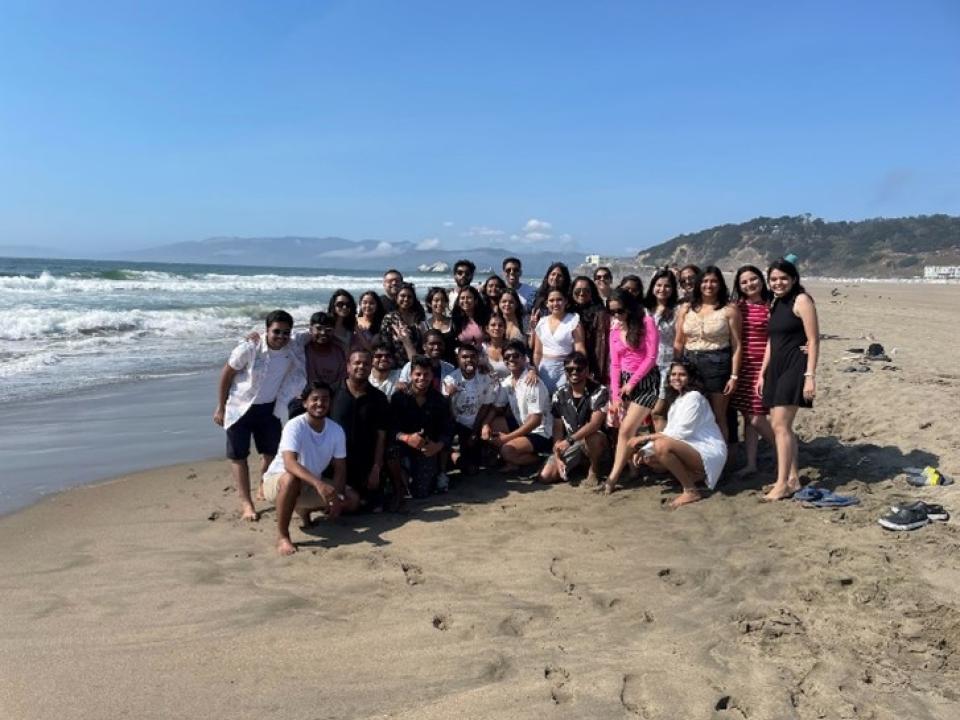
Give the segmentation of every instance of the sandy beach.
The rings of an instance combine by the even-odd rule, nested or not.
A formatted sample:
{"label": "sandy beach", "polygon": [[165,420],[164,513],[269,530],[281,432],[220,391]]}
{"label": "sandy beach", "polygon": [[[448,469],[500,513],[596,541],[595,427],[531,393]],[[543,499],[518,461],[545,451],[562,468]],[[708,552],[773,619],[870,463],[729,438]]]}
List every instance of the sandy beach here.
{"label": "sandy beach", "polygon": [[[62,493],[0,519],[0,593],[5,617],[0,632],[0,718],[257,718],[482,718],[955,719],[960,705],[960,538],[956,519],[907,533],[887,532],[875,522],[891,503],[914,499],[937,501],[960,514],[960,485],[915,489],[905,483],[903,467],[933,465],[960,480],[960,338],[946,330],[944,309],[960,301],[960,285],[835,283],[809,285],[819,307],[823,341],[816,409],[800,413],[801,472],[806,479],[860,498],[857,508],[819,511],[792,501],[762,505],[760,487],[774,476],[769,450],[760,455],[766,471],[745,481],[724,481],[708,500],[672,513],[663,506],[675,493],[669,486],[631,484],[608,499],[572,485],[549,487],[489,475],[456,484],[450,493],[410,507],[407,515],[364,515],[293,533],[302,550],[290,559],[275,556],[273,509],[257,524],[241,523],[226,461],[216,460],[165,467]],[[875,341],[883,344],[892,362],[869,362],[869,372],[847,372],[860,363],[848,350]]]}

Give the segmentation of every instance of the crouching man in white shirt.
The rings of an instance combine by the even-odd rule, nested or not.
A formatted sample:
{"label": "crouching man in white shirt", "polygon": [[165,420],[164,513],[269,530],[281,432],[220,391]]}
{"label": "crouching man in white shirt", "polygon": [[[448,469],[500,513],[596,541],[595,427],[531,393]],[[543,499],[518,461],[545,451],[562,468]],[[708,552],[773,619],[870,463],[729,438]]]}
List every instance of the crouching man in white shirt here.
{"label": "crouching man in white shirt", "polygon": [[[277,550],[282,555],[289,555],[298,551],[289,534],[289,525],[294,509],[308,527],[311,522],[311,512],[325,509],[328,518],[333,519],[343,511],[354,511],[359,507],[360,499],[356,492],[347,485],[346,440],[344,431],[337,423],[327,418],[331,400],[331,388],[326,382],[313,382],[301,396],[306,413],[289,421],[283,429],[278,453],[264,475],[264,491],[267,500],[275,502],[277,517]],[[324,480],[322,476],[332,465],[332,480]]]}

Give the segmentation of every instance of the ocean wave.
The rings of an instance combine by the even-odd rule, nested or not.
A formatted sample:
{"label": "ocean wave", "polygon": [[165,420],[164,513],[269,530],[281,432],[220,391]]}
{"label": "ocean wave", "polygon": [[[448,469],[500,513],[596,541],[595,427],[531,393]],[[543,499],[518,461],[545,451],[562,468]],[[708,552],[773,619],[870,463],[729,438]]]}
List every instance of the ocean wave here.
{"label": "ocean wave", "polygon": [[[43,270],[38,276],[19,275],[0,277],[0,291],[20,294],[43,293],[92,293],[99,294],[111,292],[194,293],[329,291],[339,288],[380,290],[380,277],[376,275],[287,275],[265,274],[249,275],[208,273],[192,275],[177,274],[165,272],[118,269],[96,273],[94,278],[78,273],[59,277]],[[447,278],[413,276],[411,280],[424,287]]]}

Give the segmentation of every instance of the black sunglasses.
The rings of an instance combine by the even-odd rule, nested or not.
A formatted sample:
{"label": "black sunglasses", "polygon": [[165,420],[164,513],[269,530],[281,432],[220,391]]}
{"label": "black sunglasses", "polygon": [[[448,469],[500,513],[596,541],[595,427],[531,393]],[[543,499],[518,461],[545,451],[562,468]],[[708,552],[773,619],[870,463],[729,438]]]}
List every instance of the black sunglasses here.
{"label": "black sunglasses", "polygon": [[504,353],[502,357],[505,361],[518,360],[523,356],[517,352],[507,352],[509,353]]}
{"label": "black sunglasses", "polygon": [[627,310],[622,307],[617,308],[608,308],[608,311],[613,315],[617,315],[626,314]]}
{"label": "black sunglasses", "polygon": [[584,367],[586,366],[573,365],[564,367],[564,369],[567,374],[580,373],[585,372],[586,368]]}
{"label": "black sunglasses", "polygon": [[599,273],[594,276],[595,281],[596,280],[602,280],[600,279],[609,280],[613,279],[611,274],[603,273]]}

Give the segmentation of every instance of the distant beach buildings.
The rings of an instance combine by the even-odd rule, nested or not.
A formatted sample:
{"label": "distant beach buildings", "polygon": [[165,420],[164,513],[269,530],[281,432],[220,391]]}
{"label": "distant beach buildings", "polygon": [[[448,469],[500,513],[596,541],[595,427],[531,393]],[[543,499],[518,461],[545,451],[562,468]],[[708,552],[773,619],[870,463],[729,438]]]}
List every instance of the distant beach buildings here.
{"label": "distant beach buildings", "polygon": [[924,279],[960,279],[960,266],[924,266]]}

